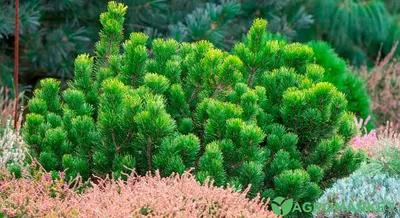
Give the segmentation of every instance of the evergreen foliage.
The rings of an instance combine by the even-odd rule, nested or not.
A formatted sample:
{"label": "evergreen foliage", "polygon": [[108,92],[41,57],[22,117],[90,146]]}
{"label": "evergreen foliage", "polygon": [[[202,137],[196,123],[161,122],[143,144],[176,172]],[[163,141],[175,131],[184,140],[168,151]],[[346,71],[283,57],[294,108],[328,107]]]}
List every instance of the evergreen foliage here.
{"label": "evergreen foliage", "polygon": [[124,17],[127,7],[110,1],[107,12],[99,16],[103,27],[100,33],[100,41],[96,43],[95,58],[85,54],[77,57],[75,64],[75,79],[69,83],[67,90],[60,92],[60,83],[54,79],[43,79],[31,100],[24,130],[25,141],[32,147],[43,166],[48,170],[59,170],[68,168],[68,176],[74,176],[78,173],[88,179],[92,173],[102,176],[113,171],[117,177],[123,176],[122,172],[135,168],[140,174],[158,169],[163,177],[175,172],[181,173],[193,167],[197,179],[204,182],[207,177],[214,179],[216,185],[222,186],[228,183],[239,189],[251,184],[250,197],[259,192],[265,197],[283,196],[292,197],[299,202],[314,201],[322,194],[322,190],[336,180],[353,172],[362,160],[364,155],[347,147],[346,143],[356,132],[353,115],[347,111],[347,99],[333,84],[324,81],[324,68],[313,63],[315,53],[311,47],[297,43],[288,44],[283,41],[268,40],[265,20],[256,19],[243,42],[235,45],[232,54],[219,50],[211,42],[179,43],[172,39],[153,39],[150,49],[146,47],[149,38],[143,33],[131,33],[120,49]]}
{"label": "evergreen foliage", "polygon": [[400,30],[398,14],[400,8],[397,1],[389,0],[313,0],[310,10],[314,12],[315,24],[311,31],[315,31],[315,35],[311,34],[299,34],[304,38],[301,40],[319,39],[331,43],[338,53],[342,56],[350,60],[353,65],[370,64],[374,62],[378,53],[381,49],[384,54],[388,54],[395,42],[400,39]]}
{"label": "evergreen foliage", "polygon": [[[72,78],[73,64],[77,54],[90,53],[93,49],[94,43],[98,38],[98,33],[103,24],[97,20],[99,14],[106,9],[108,0],[20,0],[20,81],[24,84],[36,85],[36,81],[45,77],[51,77],[60,79],[64,81]],[[287,20],[281,20],[280,15],[285,13],[285,9],[289,10],[292,1],[273,0],[262,4],[258,1],[245,1],[240,3],[235,0],[194,1],[180,0],[169,1],[163,0],[152,1],[138,0],[121,0],[130,10],[124,24],[125,34],[133,32],[145,32],[151,39],[162,37],[173,37],[181,41],[191,41],[208,40],[220,47],[227,49],[247,31],[256,16],[272,15],[267,17],[273,24],[273,29],[289,31]],[[12,73],[13,59],[14,18],[14,0],[0,2],[0,73],[0,82],[11,87],[11,79],[8,75]],[[310,17],[305,15],[297,18],[303,18],[307,20],[295,26],[292,32],[299,28],[303,28],[311,21]]]}
{"label": "evergreen foliage", "polygon": [[347,66],[344,60],[337,55],[330,45],[324,42],[318,41],[312,41],[307,44],[312,48],[314,52],[315,62],[320,65],[325,69],[324,78],[323,80],[331,83],[335,85],[338,89],[340,91],[346,94],[346,98],[348,102],[348,110],[355,113],[356,116],[365,119],[368,117],[372,118],[370,123],[369,121],[366,127],[369,130],[373,129],[375,119],[373,115],[372,108],[372,103],[369,95],[367,91],[366,81],[357,74],[350,71]]}
{"label": "evergreen foliage", "polygon": [[[384,54],[388,54],[395,41],[400,40],[399,21],[400,4],[395,0],[291,0],[247,1],[227,0],[193,1],[179,0],[171,1],[161,0],[155,1],[133,0],[120,0],[130,8],[130,12],[126,18],[125,33],[140,31],[146,33],[150,38],[169,37],[174,38],[178,41],[192,41],[208,40],[220,48],[229,50],[247,32],[255,18],[261,18],[269,20],[269,30],[286,38],[290,41],[306,42],[312,40],[323,40],[331,43],[338,53],[356,65],[373,62],[381,47]],[[105,10],[107,1],[103,0],[87,0],[83,1],[59,0],[21,0],[20,12],[21,32],[21,79],[24,84],[35,84],[37,79],[50,76],[65,79],[72,78],[73,61],[77,54],[91,52],[102,24],[97,19],[99,13]],[[14,0],[0,2],[0,71],[7,73],[2,75],[3,83],[10,84],[10,78],[4,76],[12,72],[13,34],[14,27],[13,12]]]}
{"label": "evergreen foliage", "polygon": [[[295,0],[247,1],[224,0],[220,1],[185,1],[181,0],[169,2],[165,1],[157,1],[149,2],[140,0],[134,1],[122,1],[131,9],[126,18],[124,28],[120,27],[125,34],[140,31],[149,36],[146,45],[150,45],[152,40],[161,37],[166,38],[170,37],[180,41],[192,42],[206,40],[225,50],[231,50],[236,42],[241,40],[250,27],[254,18],[261,17],[269,21],[268,30],[279,35],[269,34],[268,39],[283,39],[289,41],[303,41],[311,39],[315,39],[315,35],[325,35],[328,30],[340,35],[339,37],[316,37],[333,43],[335,49],[339,49],[340,54],[349,57],[342,47],[346,49],[357,46],[342,46],[341,42],[331,42],[345,37],[348,43],[364,43],[360,38],[357,42],[352,42],[345,34],[349,34],[349,30],[344,30],[337,33],[338,25],[331,27],[329,21],[342,18],[338,16],[327,21],[316,12],[315,26],[312,12],[322,10],[311,10],[314,1]],[[96,35],[104,21],[96,22],[98,14],[105,9],[106,1],[45,1],[41,0],[29,1],[21,1],[21,71],[20,76],[22,83],[28,83],[34,86],[37,79],[45,77],[61,78],[61,82],[73,77],[73,59],[80,53],[91,53],[91,48],[98,36]],[[333,83],[340,91],[344,92],[349,103],[348,109],[353,112],[359,117],[365,118],[372,113],[370,103],[362,82],[357,76],[351,75],[344,62],[325,45],[318,43],[310,43],[315,51],[316,63],[322,66],[328,71],[332,67],[332,72],[326,72],[324,80]],[[13,12],[12,1],[7,4],[0,5],[0,20],[8,21],[0,24],[0,57],[3,61],[0,65],[0,72],[12,73],[12,60],[11,60],[13,25],[11,17]],[[376,40],[378,47],[382,40],[386,39],[382,32],[374,29],[376,25],[367,25],[374,33],[379,32],[380,40]],[[323,25],[328,29],[315,33],[316,25]],[[372,19],[386,19],[388,17],[373,13]],[[0,80],[7,84],[11,84],[11,78],[4,76]],[[355,16],[350,23],[359,23],[360,17]],[[379,49],[367,44],[374,49],[371,54],[375,55]],[[97,52],[106,52],[101,47]],[[366,28],[357,26],[357,30]],[[133,49],[134,45],[126,45]],[[144,56],[136,56],[145,60]],[[335,62],[339,66],[332,66]],[[378,23],[387,23],[379,20]],[[373,4],[371,10],[375,11]],[[123,59],[128,62],[133,60]],[[142,55],[147,55],[142,51]]]}
{"label": "evergreen foliage", "polygon": [[[72,78],[71,71],[77,54],[85,52],[90,48],[89,31],[85,26],[90,25],[90,22],[83,22],[85,16],[81,12],[85,10],[82,6],[83,1],[58,1],[36,0],[21,0],[19,9],[20,43],[20,55],[19,59],[20,79],[21,83],[27,85],[34,85],[35,81],[42,78],[51,76],[63,79]],[[14,0],[0,2],[0,85],[11,86],[11,78],[7,76],[13,72],[14,40],[14,32],[15,26],[14,13]]]}

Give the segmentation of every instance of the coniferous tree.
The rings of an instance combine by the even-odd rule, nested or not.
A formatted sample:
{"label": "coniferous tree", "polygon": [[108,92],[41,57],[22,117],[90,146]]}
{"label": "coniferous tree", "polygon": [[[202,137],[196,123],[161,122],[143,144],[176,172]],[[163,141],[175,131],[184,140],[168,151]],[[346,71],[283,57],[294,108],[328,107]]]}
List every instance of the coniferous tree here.
{"label": "coniferous tree", "polygon": [[[400,39],[398,17],[399,4],[391,0],[312,0],[310,6],[310,10],[314,12],[315,24],[306,35],[301,33],[303,40],[317,39],[326,41],[332,44],[336,51],[342,56],[350,60],[353,65],[369,64],[374,63],[379,52],[381,49],[384,55],[389,53],[394,43]],[[313,31],[316,34],[309,34]]]}
{"label": "coniferous tree", "polygon": [[[328,29],[330,24],[325,24],[322,16],[316,16],[316,22],[313,26],[312,6],[314,1],[279,1],[275,0],[265,1],[243,1],[239,2],[234,0],[212,1],[185,1],[181,0],[169,2],[135,0],[137,1],[124,1],[129,7],[131,13],[127,14],[123,32],[128,33],[139,31],[149,35],[148,46],[153,39],[160,37],[166,38],[171,37],[179,41],[186,41],[191,42],[207,40],[219,48],[230,50],[235,42],[239,41],[248,30],[253,20],[259,16],[269,20],[269,31],[281,34],[268,36],[273,39],[284,38],[289,41],[298,40],[305,40],[303,35],[314,35],[309,32],[322,23]],[[45,1],[41,0],[29,1],[21,1],[21,71],[20,76],[23,84],[35,85],[36,79],[44,77],[51,77],[60,78],[62,82],[73,77],[73,59],[80,53],[90,53],[101,24],[97,19],[98,14],[106,8],[106,1]],[[369,99],[361,80],[347,70],[330,73],[334,76],[325,77],[325,81],[331,82],[346,94],[349,104],[348,109],[360,117],[365,118],[371,114]],[[8,18],[12,16],[13,0],[0,6],[0,20],[4,20],[0,25],[0,48],[4,52],[0,52],[0,71],[5,73],[0,79],[0,83],[11,84],[11,80],[7,73],[12,73],[12,34],[13,20]],[[316,53],[317,64],[328,63],[323,57]],[[324,46],[320,47],[326,50],[320,54],[334,53]],[[339,36],[333,39],[345,37],[348,31],[342,31]],[[370,19],[381,19],[378,12]],[[395,3],[388,1],[392,8],[396,8]],[[353,23],[358,23],[359,17],[354,17]],[[333,43],[335,48],[342,44]],[[341,55],[347,55],[340,48]],[[344,63],[338,57],[338,62]],[[304,34],[301,30],[308,30]],[[326,41],[331,39],[322,37]],[[322,66],[328,70],[328,66]],[[323,29],[320,34],[324,35]]]}
{"label": "coniferous tree", "polygon": [[[21,50],[20,77],[23,84],[35,85],[36,81],[44,77],[52,77],[64,80],[71,79],[74,60],[78,54],[91,52],[95,42],[98,38],[97,34],[101,27],[97,18],[100,13],[105,10],[108,1],[102,0],[87,0],[83,1],[73,0],[20,0],[20,26]],[[131,9],[124,25],[125,33],[140,31],[146,33],[150,38],[167,37],[174,37],[180,41],[189,41],[208,40],[222,48],[230,48],[249,28],[253,19],[258,16],[267,16],[270,21],[274,20],[274,30],[288,31],[283,29],[289,26],[286,21],[281,21],[277,15],[284,14],[284,9],[290,7],[290,1],[281,1],[273,0],[261,5],[259,2],[247,1],[240,3],[236,0],[198,1],[175,0],[171,1],[121,0]],[[9,19],[14,16],[14,0],[0,2],[0,59],[1,83],[11,86],[10,76],[12,69],[14,19]],[[311,21],[309,16],[303,15],[295,18],[308,20],[300,22],[291,32],[306,27]]]}
{"label": "coniferous tree", "polygon": [[210,176],[217,185],[231,184],[240,189],[251,184],[250,197],[259,192],[265,197],[286,196],[300,202],[315,201],[324,189],[337,179],[349,174],[357,168],[364,156],[345,145],[356,132],[352,114],[347,111],[346,97],[332,83],[324,82],[324,68],[313,63],[315,54],[311,47],[297,43],[288,44],[283,41],[268,40],[265,20],[257,19],[242,43],[236,44],[232,55],[216,48],[210,42],[180,43],[171,39],[154,39],[149,50],[146,46],[149,37],[142,33],[132,33],[119,50],[123,35],[123,25],[126,9],[125,5],[109,2],[108,11],[99,17],[104,27],[100,33],[100,41],[96,43],[95,58],[85,55],[79,55],[75,62],[75,78],[65,91],[60,92],[59,82],[54,79],[43,79],[29,104],[29,111],[24,128],[24,136],[32,151],[46,169],[51,170],[67,169],[68,176],[81,175],[88,179],[92,173],[102,176],[112,172],[118,177],[123,176],[122,172],[135,168],[141,175],[149,171],[160,170],[161,175],[166,176],[174,172],[180,173],[193,167],[197,179],[202,182]]}
{"label": "coniferous tree", "polygon": [[[85,52],[89,48],[90,42],[88,32],[84,26],[89,23],[81,23],[79,10],[83,6],[81,1],[55,1],[33,0],[21,0],[19,9],[20,35],[20,80],[22,84],[29,85],[34,85],[35,80],[50,76],[65,79],[72,78],[71,70],[77,54]],[[15,23],[14,22],[14,0],[0,2],[0,84],[10,85],[10,78],[7,76],[13,72],[13,65],[12,61],[13,53],[13,43]]]}
{"label": "coniferous tree", "polygon": [[[221,48],[230,49],[236,41],[240,40],[255,18],[263,18],[269,20],[269,28],[272,32],[281,34],[291,41],[307,41],[315,39],[329,41],[341,55],[351,60],[352,64],[360,65],[366,62],[373,62],[382,44],[384,54],[388,53],[396,40],[400,39],[398,21],[399,4],[392,0],[370,0],[366,1],[354,0],[297,0],[241,1],[231,0],[189,1],[181,0],[169,1],[121,0],[130,7],[131,14],[127,16],[127,21],[125,25],[126,33],[138,31],[144,32],[152,38],[165,37],[172,37],[180,41],[190,41],[207,40]],[[97,15],[106,8],[107,1],[72,1],[68,0],[54,1],[35,0],[31,1],[22,0],[20,10],[23,65],[23,81],[29,84],[31,79],[35,79],[46,76],[69,78],[76,53],[89,52],[101,24],[97,22]],[[2,57],[1,71],[10,73],[12,65],[11,55],[12,51],[13,25],[13,4],[13,0],[0,3],[0,33]]]}
{"label": "coniferous tree", "polygon": [[331,83],[335,85],[338,89],[340,91],[346,94],[346,98],[348,102],[348,110],[355,113],[356,116],[364,119],[370,116],[372,120],[366,126],[368,130],[374,129],[374,122],[375,118],[372,112],[372,105],[371,100],[367,92],[366,83],[360,76],[350,71],[346,64],[344,60],[338,56],[328,43],[322,42],[313,41],[307,44],[313,49],[316,63],[324,67],[325,71],[323,80]]}

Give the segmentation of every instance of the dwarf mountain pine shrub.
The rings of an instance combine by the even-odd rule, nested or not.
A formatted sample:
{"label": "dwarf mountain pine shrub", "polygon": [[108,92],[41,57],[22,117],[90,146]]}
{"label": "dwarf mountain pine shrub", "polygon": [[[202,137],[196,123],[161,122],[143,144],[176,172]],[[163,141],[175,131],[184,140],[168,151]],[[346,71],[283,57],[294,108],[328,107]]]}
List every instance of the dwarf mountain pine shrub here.
{"label": "dwarf mountain pine shrub", "polygon": [[197,180],[204,182],[210,176],[218,187],[228,183],[241,190],[251,183],[250,197],[260,192],[266,197],[283,196],[291,197],[298,201],[314,201],[322,194],[321,190],[336,180],[353,172],[362,160],[363,155],[346,147],[346,143],[356,132],[353,116],[346,111],[346,98],[332,84],[322,81],[325,69],[313,63],[314,53],[310,47],[297,43],[291,44],[267,40],[266,21],[256,19],[244,42],[236,45],[232,54],[216,49],[210,42],[179,43],[171,39],[155,39],[150,48],[146,48],[147,36],[141,33],[132,33],[120,48],[124,18],[126,7],[111,1],[107,12],[102,14],[100,18],[103,28],[100,34],[100,40],[96,45],[95,58],[85,54],[78,56],[75,63],[75,78],[65,91],[60,91],[59,82],[53,79],[43,79],[29,104],[30,112],[27,116],[24,131],[24,137],[46,170],[67,169],[68,176],[82,175],[86,179],[93,173],[102,176],[112,172],[118,177],[124,177],[123,172],[133,167],[141,174],[158,169],[163,177],[175,172],[181,173],[193,167]]}
{"label": "dwarf mountain pine shrub", "polygon": [[345,94],[348,102],[347,109],[352,112],[354,112],[356,116],[365,119],[370,116],[370,122],[367,123],[367,129],[370,130],[374,129],[374,125],[375,119],[372,112],[372,103],[366,85],[366,81],[361,77],[355,73],[351,72],[345,61],[337,55],[330,45],[321,41],[313,41],[307,44],[314,52],[315,62],[325,68],[324,81],[334,84],[337,89]]}

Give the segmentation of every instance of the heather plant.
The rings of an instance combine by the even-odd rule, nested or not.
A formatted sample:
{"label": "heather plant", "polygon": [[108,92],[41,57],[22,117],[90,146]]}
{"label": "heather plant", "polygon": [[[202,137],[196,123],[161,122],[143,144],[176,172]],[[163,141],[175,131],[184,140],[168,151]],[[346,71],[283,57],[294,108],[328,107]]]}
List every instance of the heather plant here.
{"label": "heather plant", "polygon": [[[324,204],[332,204],[345,205],[342,211],[320,211],[316,213],[316,217],[335,217],[339,216],[348,217],[396,217],[400,216],[400,201],[398,192],[400,185],[400,145],[399,136],[393,124],[388,122],[384,131],[376,131],[366,132],[366,128],[363,136],[361,130],[351,143],[355,149],[363,150],[369,156],[357,171],[350,176],[346,178],[338,180],[331,188],[326,189],[324,193],[317,203]],[[357,212],[350,206],[358,204],[367,203],[375,207],[380,204],[389,203],[383,211],[365,211],[361,209]],[[356,122],[360,129],[363,129],[367,121],[360,120]]]}
{"label": "heather plant", "polygon": [[75,79],[71,81],[65,91],[60,91],[59,82],[54,79],[43,79],[29,104],[29,113],[26,117],[24,136],[32,151],[46,170],[66,170],[67,178],[80,174],[86,180],[93,174],[101,176],[112,173],[118,178],[125,178],[126,168],[134,168],[142,175],[149,171],[159,170],[161,176],[167,176],[174,172],[182,173],[194,166],[196,179],[205,183],[209,177],[216,186],[230,185],[242,190],[251,184],[248,195],[253,196],[261,192],[263,197],[286,196],[300,202],[316,200],[324,188],[339,178],[348,175],[358,167],[364,156],[345,144],[357,132],[352,113],[348,113],[346,97],[334,85],[323,81],[324,68],[313,63],[314,53],[311,47],[299,43],[289,44],[282,41],[268,40],[265,20],[256,20],[243,42],[235,45],[232,54],[217,49],[210,42],[179,43],[171,39],[154,39],[149,48],[145,47],[149,38],[144,33],[132,33],[120,48],[123,37],[123,25],[126,6],[110,1],[108,11],[99,17],[103,27],[93,58],[86,54],[78,56],[75,62]]}
{"label": "heather plant", "polygon": [[399,129],[400,119],[399,115],[400,113],[398,105],[400,101],[400,84],[398,80],[400,73],[400,66],[399,61],[395,58],[398,42],[396,42],[389,53],[383,59],[381,53],[379,53],[373,68],[369,68],[365,65],[356,71],[366,82],[368,92],[371,97],[373,113],[377,116],[376,125],[379,129],[383,130],[386,125],[386,121],[392,121]]}
{"label": "heather plant", "polygon": [[74,210],[69,207],[68,200],[78,195],[79,189],[86,188],[87,183],[82,183],[79,176],[73,180],[66,182],[64,172],[46,172],[34,159],[28,167],[30,172],[26,173],[22,178],[17,178],[6,171],[2,171],[3,176],[0,180],[0,215],[3,217],[39,217],[58,216],[69,217],[78,215]]}
{"label": "heather plant", "polygon": [[[0,90],[0,153],[0,171],[8,170],[13,173],[18,177],[21,175],[21,171],[25,168],[25,158],[27,151],[27,146],[20,132],[22,120],[22,110],[19,114],[18,121],[16,122],[17,126],[14,126],[13,111],[14,113],[14,99],[9,98],[8,92],[7,88],[3,87]],[[23,92],[18,97],[17,101],[21,102],[23,97]]]}
{"label": "heather plant", "polygon": [[360,140],[356,140],[352,145],[357,149],[361,149],[367,153],[369,157],[366,162],[359,170],[366,173],[378,173],[382,172],[391,175],[400,175],[400,139],[399,135],[394,127],[393,123],[388,122],[384,131],[380,131],[376,134],[375,132],[364,135]]}
{"label": "heather plant", "polygon": [[[28,151],[27,146],[23,139],[23,138],[20,134],[19,129],[15,130],[12,126],[12,120],[10,119],[6,121],[4,128],[0,129],[0,171],[8,170],[9,172],[14,173],[16,177],[20,177],[22,172],[21,172],[25,166],[25,162],[27,151]],[[18,125],[20,127],[20,121]]]}
{"label": "heather plant", "polygon": [[350,143],[353,147],[357,149],[361,149],[365,151],[369,154],[371,153],[367,152],[372,149],[375,145],[378,139],[377,136],[377,131],[375,130],[368,131],[366,127],[370,120],[371,120],[369,115],[365,121],[361,117],[358,121],[356,118],[354,120],[357,126],[358,130],[356,136],[354,136],[350,142]]}
{"label": "heather plant", "polygon": [[187,172],[181,175],[174,174],[167,178],[163,178],[156,172],[155,177],[149,174],[142,176],[133,173],[127,175],[126,180],[106,178],[91,184],[89,188],[77,177],[74,181],[66,182],[63,172],[55,176],[43,171],[38,171],[34,177],[29,178],[0,180],[0,215],[7,217],[42,217],[46,216],[63,217],[141,217],[145,216],[158,217],[265,217],[273,218],[277,216],[267,209],[269,202],[263,202],[259,196],[250,200],[246,197],[247,189],[242,193],[237,193],[231,188],[226,189],[212,185],[202,185],[196,181],[194,176]]}

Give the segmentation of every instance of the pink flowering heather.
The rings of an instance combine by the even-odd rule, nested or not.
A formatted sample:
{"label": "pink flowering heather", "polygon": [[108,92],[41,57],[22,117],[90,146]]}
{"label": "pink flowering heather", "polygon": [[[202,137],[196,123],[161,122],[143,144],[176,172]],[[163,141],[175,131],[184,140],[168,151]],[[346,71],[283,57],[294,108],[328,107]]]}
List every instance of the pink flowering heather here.
{"label": "pink flowering heather", "polygon": [[365,127],[370,120],[371,118],[369,115],[365,121],[363,119],[357,120],[355,117],[355,122],[358,127],[359,130],[356,136],[352,139],[351,144],[355,149],[360,149],[365,150],[368,154],[368,151],[372,149],[378,140],[377,135],[375,130],[371,130],[370,132],[367,131]]}
{"label": "pink flowering heather", "polygon": [[74,180],[75,187],[68,187],[62,177],[58,180],[51,180],[50,174],[47,173],[36,179],[9,179],[0,182],[0,202],[1,212],[7,217],[21,216],[36,217],[142,217],[146,216],[153,217],[278,217],[266,208],[268,202],[264,203],[259,196],[250,200],[245,197],[249,189],[239,194],[229,187],[225,189],[209,185],[200,185],[196,180],[189,172],[182,175],[173,175],[167,178],[162,178],[157,172],[155,176],[148,175],[143,177],[133,174],[129,175],[126,181],[110,179],[100,179],[80,194],[76,190],[83,186],[78,180]]}
{"label": "pink flowering heather", "polygon": [[377,159],[385,159],[385,151],[391,150],[392,151],[400,151],[400,137],[399,133],[395,130],[399,128],[392,123],[388,121],[386,126],[383,130],[379,131],[373,130],[368,133],[364,127],[369,121],[369,116],[364,122],[362,118],[359,121],[355,119],[356,124],[359,128],[358,134],[354,137],[350,143],[356,149],[361,149],[365,151],[371,157]]}

